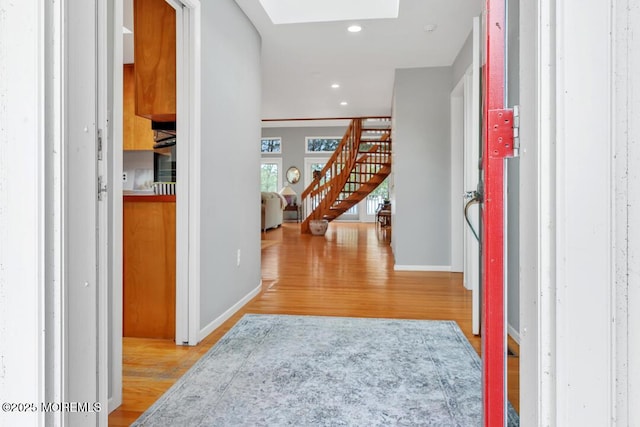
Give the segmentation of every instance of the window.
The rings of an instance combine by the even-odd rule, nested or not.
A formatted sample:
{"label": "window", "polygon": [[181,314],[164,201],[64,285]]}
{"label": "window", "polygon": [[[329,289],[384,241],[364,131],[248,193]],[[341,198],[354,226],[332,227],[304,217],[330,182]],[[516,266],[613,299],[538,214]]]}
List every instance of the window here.
{"label": "window", "polygon": [[264,138],[261,138],[261,153],[272,154],[278,154],[282,153],[282,142],[281,137],[268,137]]}
{"label": "window", "polygon": [[327,153],[335,151],[342,139],[342,137],[305,137],[306,145],[306,153],[320,153],[324,152]]}
{"label": "window", "polygon": [[262,159],[261,164],[261,191],[266,192],[277,192],[282,186],[282,159],[278,158],[274,158],[272,159]]}

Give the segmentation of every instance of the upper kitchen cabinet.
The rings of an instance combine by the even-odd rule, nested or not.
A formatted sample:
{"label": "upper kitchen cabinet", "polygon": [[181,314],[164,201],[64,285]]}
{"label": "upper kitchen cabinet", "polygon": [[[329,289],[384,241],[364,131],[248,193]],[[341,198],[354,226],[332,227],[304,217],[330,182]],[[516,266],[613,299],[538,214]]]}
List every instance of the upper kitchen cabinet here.
{"label": "upper kitchen cabinet", "polygon": [[152,150],[154,143],[154,136],[151,127],[151,120],[135,115],[135,79],[134,64],[124,64],[123,69],[123,150]]}
{"label": "upper kitchen cabinet", "polygon": [[165,0],[134,0],[134,45],[135,79],[135,107],[137,115],[156,121],[176,121],[176,12]]}

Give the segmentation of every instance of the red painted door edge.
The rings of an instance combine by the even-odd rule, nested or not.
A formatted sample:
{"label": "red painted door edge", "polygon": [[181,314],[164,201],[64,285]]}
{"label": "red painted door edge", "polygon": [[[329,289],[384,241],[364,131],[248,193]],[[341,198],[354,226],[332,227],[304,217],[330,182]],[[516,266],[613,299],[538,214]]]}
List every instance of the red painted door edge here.
{"label": "red painted door edge", "polygon": [[505,0],[486,0],[486,63],[484,69],[484,80],[483,132],[484,136],[482,161],[484,177],[484,189],[482,219],[483,226],[482,253],[483,258],[482,291],[483,310],[482,323],[483,403],[484,427],[503,427],[506,421],[506,331],[504,265],[504,234],[505,218],[504,201],[505,191],[504,180],[505,176],[504,159],[513,155],[513,118],[512,111],[505,109],[504,89],[505,83],[505,37],[506,33]]}

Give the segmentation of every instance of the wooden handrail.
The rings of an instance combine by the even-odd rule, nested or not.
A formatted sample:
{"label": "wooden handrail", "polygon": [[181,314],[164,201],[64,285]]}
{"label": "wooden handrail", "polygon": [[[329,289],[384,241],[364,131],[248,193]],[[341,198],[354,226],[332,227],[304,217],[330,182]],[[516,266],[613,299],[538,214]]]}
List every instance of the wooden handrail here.
{"label": "wooden handrail", "polygon": [[[361,197],[366,191],[370,192],[380,181],[374,179],[376,175],[382,174],[382,179],[388,175],[390,163],[390,129],[367,127],[365,131],[377,130],[381,131],[380,138],[369,141],[361,139],[366,117],[352,119],[340,143],[325,165],[318,174],[301,194],[301,203],[305,211],[305,218],[301,228],[303,232],[308,231],[308,220],[325,217],[331,220],[354,204],[358,196],[353,197],[357,192]],[[312,202],[312,211],[307,214],[308,199]],[[388,116],[379,118],[389,120]]]}
{"label": "wooden handrail", "polygon": [[305,199],[311,191],[320,181],[325,176],[327,171],[332,167],[342,151],[347,140],[350,135],[352,129],[354,124],[354,120],[352,120],[340,143],[332,155],[327,161],[325,165],[318,175],[301,194],[301,199]]}
{"label": "wooden handrail", "polygon": [[355,117],[341,117],[303,118],[269,118],[260,120],[263,122],[291,121],[320,121],[325,120],[329,121],[340,120],[347,120],[351,121],[360,119],[361,120],[371,119],[382,120],[391,120],[391,116],[357,116]]}

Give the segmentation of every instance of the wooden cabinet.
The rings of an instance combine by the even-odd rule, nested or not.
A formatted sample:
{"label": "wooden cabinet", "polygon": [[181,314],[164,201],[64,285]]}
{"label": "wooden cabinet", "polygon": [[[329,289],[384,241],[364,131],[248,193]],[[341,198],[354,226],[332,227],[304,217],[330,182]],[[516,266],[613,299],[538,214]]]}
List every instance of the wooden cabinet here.
{"label": "wooden cabinet", "polygon": [[176,242],[175,205],[175,196],[125,196],[123,207],[123,337],[135,337],[175,339]]}
{"label": "wooden cabinet", "polygon": [[156,121],[176,121],[176,12],[165,0],[134,0],[134,49],[136,84],[136,114]]}
{"label": "wooden cabinet", "polygon": [[135,115],[135,85],[134,64],[125,64],[123,68],[123,150],[152,150],[154,143],[150,120]]}

